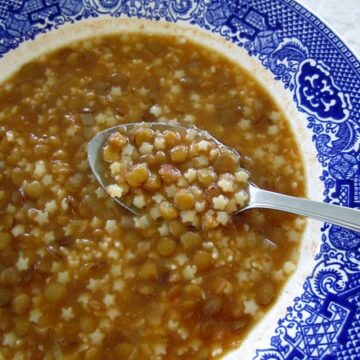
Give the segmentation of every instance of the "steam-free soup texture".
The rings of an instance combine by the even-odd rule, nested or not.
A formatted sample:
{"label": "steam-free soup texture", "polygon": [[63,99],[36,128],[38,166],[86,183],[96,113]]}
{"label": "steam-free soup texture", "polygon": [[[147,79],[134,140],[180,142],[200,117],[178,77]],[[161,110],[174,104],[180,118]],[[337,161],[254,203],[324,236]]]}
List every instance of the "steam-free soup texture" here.
{"label": "steam-free soup texture", "polygon": [[[25,65],[0,88],[0,351],[3,359],[203,359],[218,358],[238,345],[251,328],[275,302],[286,280],[296,267],[304,220],[282,213],[252,210],[231,218],[224,225],[208,229],[196,228],[178,218],[155,221],[146,226],[113,202],[96,181],[87,163],[87,144],[97,132],[117,124],[142,121],[179,123],[189,127],[196,125],[241,153],[241,166],[251,173],[251,180],[263,188],[298,196],[304,195],[303,165],[295,139],[284,116],[269,94],[245,71],[216,52],[181,38],[138,34],[122,35],[88,40],[68,46]],[[173,191],[167,191],[168,202],[172,204]]]}
{"label": "steam-free soup texture", "polygon": [[[239,155],[234,150],[219,144],[205,132],[194,128],[186,129],[167,126],[164,131],[162,124],[154,123],[138,123],[131,129],[119,127],[108,137],[99,155],[100,160],[99,169],[95,170],[101,177],[109,195],[120,201],[137,215],[134,219],[135,227],[150,228],[152,222],[157,221],[162,225],[172,220],[178,220],[185,226],[191,226],[194,230],[200,228],[205,231],[227,225],[231,215],[246,206],[248,199],[248,182],[249,174],[240,167]],[[98,139],[96,135],[94,142]]]}

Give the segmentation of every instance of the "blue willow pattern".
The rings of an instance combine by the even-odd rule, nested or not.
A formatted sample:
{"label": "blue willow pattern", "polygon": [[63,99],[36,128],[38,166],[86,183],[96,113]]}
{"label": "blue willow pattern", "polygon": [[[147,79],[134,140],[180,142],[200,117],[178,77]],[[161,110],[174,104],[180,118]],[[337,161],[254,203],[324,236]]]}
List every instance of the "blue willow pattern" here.
{"label": "blue willow pattern", "polygon": [[[218,34],[248,51],[250,56],[255,56],[292,94],[299,110],[305,113],[323,171],[321,179],[324,185],[324,201],[354,207],[360,207],[360,63],[346,47],[323,23],[293,0],[66,0],[0,0],[0,57],[15,48],[23,41],[34,39],[36,35],[57,28],[65,23],[72,23],[86,18],[107,15],[118,17],[126,16],[174,22],[187,22]],[[360,234],[334,226],[325,225],[322,229],[321,249],[317,255],[317,264],[311,275],[305,282],[303,295],[295,298],[285,317],[278,321],[278,326],[267,349],[258,349],[253,360],[302,360],[309,359],[336,360],[355,360],[360,358]]]}

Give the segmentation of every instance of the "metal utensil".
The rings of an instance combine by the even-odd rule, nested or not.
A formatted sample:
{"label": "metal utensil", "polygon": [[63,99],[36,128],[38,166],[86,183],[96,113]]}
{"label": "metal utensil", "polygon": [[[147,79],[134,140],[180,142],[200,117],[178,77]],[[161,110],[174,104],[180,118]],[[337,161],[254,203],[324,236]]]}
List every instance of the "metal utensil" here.
{"label": "metal utensil", "polygon": [[[265,190],[258,188],[254,183],[249,183],[248,191],[249,197],[249,201],[247,205],[236,212],[237,213],[256,208],[263,208],[283,211],[312,218],[329,223],[344,227],[356,231],[360,231],[360,210],[299,198],[285,195]],[[102,149],[110,134],[116,131],[126,132],[131,130],[139,123],[132,123],[115,126],[100,132],[88,143],[88,159],[91,170],[99,183],[105,189],[103,174],[102,155]],[[153,129],[166,130],[185,130],[188,128],[178,125],[173,125],[162,123],[151,123]],[[115,202],[135,215],[139,213],[116,198],[112,198]],[[225,146],[205,131],[194,128],[193,130],[202,132],[203,136],[211,139],[221,146]]]}
{"label": "metal utensil", "polygon": [[248,189],[250,200],[248,204],[244,208],[240,209],[237,213],[250,209],[257,208],[263,208],[283,211],[308,217],[343,227],[360,232],[360,210],[314,201],[264,190],[257,187],[254,184],[250,183]]}

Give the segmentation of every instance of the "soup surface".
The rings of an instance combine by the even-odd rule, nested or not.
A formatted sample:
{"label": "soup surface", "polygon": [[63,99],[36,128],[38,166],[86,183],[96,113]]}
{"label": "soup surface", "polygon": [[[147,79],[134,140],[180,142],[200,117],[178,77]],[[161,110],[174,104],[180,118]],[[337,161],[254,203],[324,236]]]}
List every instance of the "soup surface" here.
{"label": "soup surface", "polygon": [[222,142],[238,150],[242,156],[242,166],[250,172],[252,180],[261,187],[297,196],[304,195],[303,165],[294,137],[280,109],[250,75],[220,54],[183,39],[139,34],[123,35],[87,40],[56,51],[24,66],[0,88],[0,351],[3,359],[203,359],[218,358],[239,345],[243,337],[275,301],[285,281],[296,267],[299,245],[304,225],[303,219],[282,213],[254,210],[248,211],[213,229],[197,229],[176,218],[148,227],[138,226],[131,214],[117,206],[100,187],[91,173],[87,160],[87,143],[97,132],[117,124],[142,121],[168,121],[205,129]]}

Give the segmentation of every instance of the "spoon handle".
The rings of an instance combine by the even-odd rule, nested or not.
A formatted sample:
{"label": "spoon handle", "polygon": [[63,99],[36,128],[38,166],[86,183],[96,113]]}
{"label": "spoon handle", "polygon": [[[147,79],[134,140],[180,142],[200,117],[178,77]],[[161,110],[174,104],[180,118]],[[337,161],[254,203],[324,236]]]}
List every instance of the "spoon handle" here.
{"label": "spoon handle", "polygon": [[251,191],[250,202],[245,209],[256,208],[264,208],[284,211],[305,216],[340,226],[356,231],[360,232],[360,211],[355,209],[324,203],[294,197],[268,191],[251,186]]}

